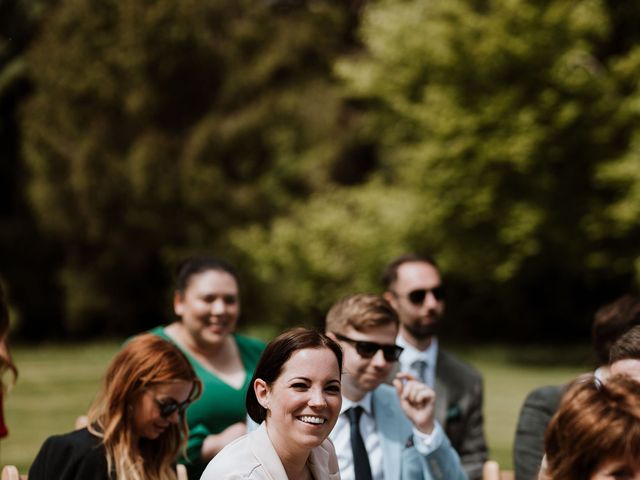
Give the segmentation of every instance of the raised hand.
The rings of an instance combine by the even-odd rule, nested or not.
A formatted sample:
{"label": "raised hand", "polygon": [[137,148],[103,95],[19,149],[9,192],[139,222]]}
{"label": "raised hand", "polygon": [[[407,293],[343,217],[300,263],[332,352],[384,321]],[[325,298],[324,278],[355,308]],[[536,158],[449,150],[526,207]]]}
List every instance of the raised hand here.
{"label": "raised hand", "polygon": [[393,381],[393,384],[400,399],[401,406],[404,412],[417,430],[426,434],[431,434],[434,428],[435,406],[435,392],[427,385],[416,380],[414,376],[409,373],[403,372],[399,372]]}

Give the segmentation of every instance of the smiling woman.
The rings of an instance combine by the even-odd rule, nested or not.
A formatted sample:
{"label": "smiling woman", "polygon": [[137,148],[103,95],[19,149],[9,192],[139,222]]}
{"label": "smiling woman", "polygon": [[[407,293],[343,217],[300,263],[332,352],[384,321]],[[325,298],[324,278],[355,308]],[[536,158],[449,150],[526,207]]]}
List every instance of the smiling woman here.
{"label": "smiling woman", "polygon": [[247,411],[253,420],[260,424],[258,429],[228,445],[208,464],[201,480],[240,478],[252,479],[271,478],[275,480],[299,479],[330,480],[339,480],[338,463],[333,445],[327,437],[335,425],[341,406],[341,377],[342,351],[336,343],[324,334],[303,328],[296,328],[284,332],[268,344],[256,368],[246,400]]}
{"label": "smiling woman", "polygon": [[187,406],[201,394],[201,383],[186,357],[177,347],[155,335],[146,334],[134,338],[115,356],[106,373],[103,390],[89,411],[89,427],[66,434],[52,437],[46,440],[31,467],[29,474],[29,480],[78,480],[90,478],[96,480],[175,480],[174,460],[184,444],[188,432],[184,412]]}
{"label": "smiling woman", "polygon": [[244,401],[253,370],[264,348],[265,343],[234,333],[240,313],[240,298],[239,287],[235,270],[223,260],[213,257],[201,256],[187,259],[178,267],[174,301],[174,311],[178,319],[167,326],[154,328],[151,332],[177,345],[186,355],[204,386],[203,394],[199,401],[189,407],[187,417],[190,434],[187,445],[185,463],[191,480],[198,480],[207,462],[225,446],[246,432]]}

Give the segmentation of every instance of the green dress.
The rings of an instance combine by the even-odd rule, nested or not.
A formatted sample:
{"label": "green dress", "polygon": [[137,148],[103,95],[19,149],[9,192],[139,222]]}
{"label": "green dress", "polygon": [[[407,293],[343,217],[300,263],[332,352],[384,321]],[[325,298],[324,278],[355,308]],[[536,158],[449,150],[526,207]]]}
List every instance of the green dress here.
{"label": "green dress", "polygon": [[[187,458],[180,461],[186,465],[190,480],[198,480],[207,463],[201,459],[201,451],[203,442],[208,435],[219,433],[232,424],[246,421],[245,397],[252,375],[265,346],[261,341],[233,333],[246,374],[245,380],[241,388],[237,389],[227,384],[201,365],[189,352],[181,348],[189,360],[203,385],[203,392],[200,398],[187,409],[187,421],[189,428],[189,437],[187,445]],[[163,327],[157,327],[149,331],[175,344],[172,338],[167,335]]]}

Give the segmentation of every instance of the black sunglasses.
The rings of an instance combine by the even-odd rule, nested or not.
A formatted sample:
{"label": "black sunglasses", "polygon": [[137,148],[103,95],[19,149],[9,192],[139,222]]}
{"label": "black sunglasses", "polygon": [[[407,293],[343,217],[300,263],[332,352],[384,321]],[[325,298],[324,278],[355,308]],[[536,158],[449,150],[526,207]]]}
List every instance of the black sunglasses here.
{"label": "black sunglasses", "polygon": [[371,358],[376,354],[378,350],[382,350],[385,360],[389,362],[397,361],[404,349],[397,345],[391,345],[387,344],[385,345],[373,342],[355,340],[334,332],[334,334],[338,340],[345,341],[354,345],[357,353],[363,358],[367,359]]}
{"label": "black sunglasses", "polygon": [[191,399],[185,401],[181,403],[179,403],[173,399],[160,400],[152,394],[154,399],[159,409],[160,415],[164,418],[170,417],[173,413],[177,411],[182,416],[192,401]]}
{"label": "black sunglasses", "polygon": [[429,292],[433,295],[436,300],[440,301],[444,299],[445,295],[445,291],[444,286],[440,285],[431,289],[420,289],[414,290],[408,293],[407,297],[411,303],[417,306],[422,305],[426,297]]}

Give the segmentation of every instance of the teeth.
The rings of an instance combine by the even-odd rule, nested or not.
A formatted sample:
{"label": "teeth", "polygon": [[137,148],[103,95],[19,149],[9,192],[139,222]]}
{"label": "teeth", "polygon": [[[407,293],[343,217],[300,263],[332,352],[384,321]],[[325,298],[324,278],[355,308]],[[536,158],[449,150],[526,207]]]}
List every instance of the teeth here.
{"label": "teeth", "polygon": [[310,416],[302,416],[301,415],[300,420],[306,423],[317,424],[322,424],[326,422],[326,419],[320,417]]}

